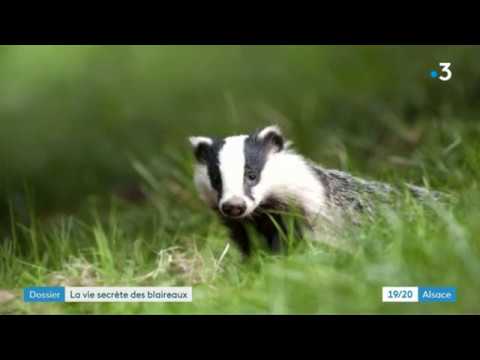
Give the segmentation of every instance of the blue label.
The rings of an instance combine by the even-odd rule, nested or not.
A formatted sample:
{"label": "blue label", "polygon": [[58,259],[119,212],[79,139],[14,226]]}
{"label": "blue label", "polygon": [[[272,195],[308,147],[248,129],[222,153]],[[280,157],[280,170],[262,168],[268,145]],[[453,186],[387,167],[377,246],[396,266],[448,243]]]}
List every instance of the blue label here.
{"label": "blue label", "polygon": [[423,303],[430,302],[456,302],[456,288],[450,287],[418,287],[418,298],[419,302]]}
{"label": "blue label", "polygon": [[30,287],[28,288],[24,288],[23,294],[24,296],[24,302],[65,302],[65,287]]}

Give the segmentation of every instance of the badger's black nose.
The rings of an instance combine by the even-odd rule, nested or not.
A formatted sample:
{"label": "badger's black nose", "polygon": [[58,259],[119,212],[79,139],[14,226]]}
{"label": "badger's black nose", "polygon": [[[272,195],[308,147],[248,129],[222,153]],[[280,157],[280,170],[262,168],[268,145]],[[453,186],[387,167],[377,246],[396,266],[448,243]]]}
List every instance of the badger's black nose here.
{"label": "badger's black nose", "polygon": [[246,205],[245,201],[240,198],[236,197],[234,197],[224,203],[221,207],[222,212],[227,216],[236,217],[242,216],[245,213],[246,209]]}

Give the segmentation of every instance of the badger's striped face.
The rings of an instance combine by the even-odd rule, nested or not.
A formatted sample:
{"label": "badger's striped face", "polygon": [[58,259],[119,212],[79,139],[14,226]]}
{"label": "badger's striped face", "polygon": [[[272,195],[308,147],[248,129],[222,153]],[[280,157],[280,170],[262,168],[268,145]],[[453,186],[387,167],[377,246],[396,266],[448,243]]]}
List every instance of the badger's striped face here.
{"label": "badger's striped face", "polygon": [[273,154],[282,150],[284,146],[284,139],[279,129],[273,125],[250,135],[233,136],[222,139],[216,139],[205,137],[191,137],[190,141],[193,147],[197,162],[195,174],[195,183],[200,194],[209,205],[217,208],[225,217],[240,218],[250,215],[264,199],[265,195],[264,186],[262,186],[262,174],[269,157]]}

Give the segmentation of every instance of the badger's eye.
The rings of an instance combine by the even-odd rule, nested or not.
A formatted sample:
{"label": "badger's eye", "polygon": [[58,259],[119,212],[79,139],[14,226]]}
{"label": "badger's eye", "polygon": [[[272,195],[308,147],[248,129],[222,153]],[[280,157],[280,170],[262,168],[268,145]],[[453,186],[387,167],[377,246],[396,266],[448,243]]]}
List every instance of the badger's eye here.
{"label": "badger's eye", "polygon": [[251,182],[255,181],[257,178],[257,174],[251,170],[247,170],[246,173],[246,178]]}

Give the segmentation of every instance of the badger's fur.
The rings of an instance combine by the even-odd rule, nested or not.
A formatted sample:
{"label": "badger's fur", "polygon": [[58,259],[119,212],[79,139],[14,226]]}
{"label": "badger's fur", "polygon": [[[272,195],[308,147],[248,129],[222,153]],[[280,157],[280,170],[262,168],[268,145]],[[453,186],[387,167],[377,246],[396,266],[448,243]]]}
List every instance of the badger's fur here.
{"label": "badger's fur", "polygon": [[[196,159],[194,182],[201,197],[209,206],[217,211],[225,224],[230,230],[231,237],[245,255],[250,255],[251,246],[246,227],[247,223],[253,225],[260,234],[264,235],[271,250],[276,251],[281,249],[280,235],[277,228],[286,229],[278,210],[285,210],[293,207],[299,210],[303,216],[302,224],[296,228],[300,236],[303,228],[312,230],[331,225],[340,225],[347,219],[353,219],[360,213],[373,214],[376,201],[388,201],[393,193],[400,191],[388,184],[360,179],[342,171],[325,169],[306,159],[291,149],[290,143],[286,142],[278,126],[269,126],[252,134],[227,137],[222,139],[207,137],[193,137],[189,139],[194,151]],[[422,197],[436,194],[419,187],[408,186],[413,195]]]}

